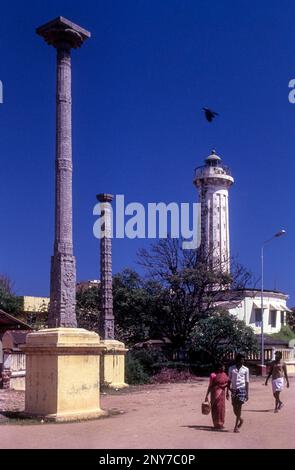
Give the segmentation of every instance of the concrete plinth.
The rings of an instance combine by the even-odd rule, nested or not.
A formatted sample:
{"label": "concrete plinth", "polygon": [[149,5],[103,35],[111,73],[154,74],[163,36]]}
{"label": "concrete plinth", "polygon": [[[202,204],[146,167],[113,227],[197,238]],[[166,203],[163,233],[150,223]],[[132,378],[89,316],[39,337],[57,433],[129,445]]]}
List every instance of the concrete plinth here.
{"label": "concrete plinth", "polygon": [[101,368],[101,372],[100,379],[101,385],[109,387],[118,389],[128,387],[128,384],[125,383],[125,356],[127,351],[128,351],[125,347],[124,343],[120,342],[116,340],[104,340],[100,342],[104,349],[100,360]]}
{"label": "concrete plinth", "polygon": [[47,420],[58,421],[69,421],[96,418],[106,414],[100,407],[99,375],[101,347],[99,336],[95,333],[81,328],[62,328],[45,329],[27,335],[26,343],[22,348],[26,355],[26,382],[25,415],[42,417]]}

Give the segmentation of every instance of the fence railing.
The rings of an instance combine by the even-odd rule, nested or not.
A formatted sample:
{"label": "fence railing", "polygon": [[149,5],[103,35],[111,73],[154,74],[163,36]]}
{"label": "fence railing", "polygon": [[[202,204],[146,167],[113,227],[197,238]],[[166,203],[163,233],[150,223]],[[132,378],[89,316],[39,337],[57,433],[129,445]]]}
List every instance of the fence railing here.
{"label": "fence railing", "polygon": [[[295,349],[277,348],[266,348],[264,351],[264,361],[265,363],[270,362],[274,359],[275,353],[275,352],[279,351],[282,352],[282,359],[286,362],[295,360]],[[257,353],[253,353],[253,352],[246,354],[245,360],[247,361],[254,362],[260,362],[261,360],[261,353],[259,350]],[[233,360],[235,356],[235,353],[230,353],[228,357],[231,360]]]}
{"label": "fence railing", "polygon": [[12,373],[15,372],[25,371],[26,369],[26,365],[25,354],[19,351],[14,351],[12,352],[11,353],[11,366],[10,368]]}

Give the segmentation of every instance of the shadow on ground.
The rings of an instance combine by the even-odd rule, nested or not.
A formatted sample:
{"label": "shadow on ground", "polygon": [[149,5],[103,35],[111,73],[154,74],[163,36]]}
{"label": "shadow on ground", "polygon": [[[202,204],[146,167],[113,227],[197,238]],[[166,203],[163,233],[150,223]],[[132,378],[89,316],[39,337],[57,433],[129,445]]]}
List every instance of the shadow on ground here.
{"label": "shadow on ground", "polygon": [[184,427],[189,428],[197,430],[208,431],[220,433],[221,432],[229,432],[228,430],[224,429],[216,429],[212,426],[198,425],[189,425],[185,426],[181,426]]}
{"label": "shadow on ground", "polygon": [[[34,424],[32,425],[41,424],[67,424],[67,422],[56,422],[50,419],[39,417],[34,417],[27,415],[22,411],[0,411],[0,424],[21,424],[19,425],[28,424]],[[81,420],[77,419],[77,420],[70,421],[71,424],[84,422],[87,421],[94,421],[99,420],[106,419],[113,416],[125,414],[125,411],[117,408],[109,408],[107,411],[107,415],[94,418]]]}
{"label": "shadow on ground", "polygon": [[250,410],[252,409],[246,409],[242,411],[244,412],[242,413],[247,412],[273,412],[273,409],[265,409],[267,410],[256,409]]}

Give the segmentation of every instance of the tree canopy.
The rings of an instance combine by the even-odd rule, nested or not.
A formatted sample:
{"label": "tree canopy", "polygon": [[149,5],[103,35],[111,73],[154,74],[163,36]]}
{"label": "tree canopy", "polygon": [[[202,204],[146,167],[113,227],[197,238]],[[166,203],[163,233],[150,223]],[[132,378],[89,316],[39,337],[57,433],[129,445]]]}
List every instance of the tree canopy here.
{"label": "tree canopy", "polygon": [[258,344],[254,333],[251,327],[246,326],[244,322],[225,312],[221,312],[219,315],[200,320],[193,329],[190,336],[190,349],[194,352],[200,353],[204,363],[210,363],[215,364],[222,361],[231,353],[243,352],[244,353],[257,351]]}
{"label": "tree canopy", "polygon": [[13,283],[8,277],[4,275],[0,275],[0,308],[6,312],[11,314],[15,314],[19,313],[21,305],[20,299],[16,296],[13,290]]}
{"label": "tree canopy", "polygon": [[[149,339],[169,340],[172,348],[177,349],[185,347],[192,332],[200,322],[212,317],[219,317],[219,303],[224,300],[232,300],[240,295],[238,289],[244,288],[251,277],[247,271],[237,264],[232,269],[231,274],[227,273],[220,267],[209,269],[206,260],[198,258],[197,250],[183,250],[180,241],[173,239],[163,239],[152,245],[149,251],[143,249],[139,253],[139,263],[145,269],[146,275],[142,276],[129,268],[113,276],[113,301],[115,321],[115,337],[130,346]],[[79,326],[98,331],[101,295],[100,286],[88,288],[77,293],[77,317]],[[208,322],[208,328],[215,325]]]}

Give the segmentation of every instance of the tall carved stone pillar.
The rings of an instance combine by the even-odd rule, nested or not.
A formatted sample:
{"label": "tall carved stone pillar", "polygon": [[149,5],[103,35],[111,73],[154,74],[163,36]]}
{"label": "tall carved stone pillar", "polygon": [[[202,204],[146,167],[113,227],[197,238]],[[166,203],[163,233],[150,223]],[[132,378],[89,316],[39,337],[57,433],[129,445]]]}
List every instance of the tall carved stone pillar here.
{"label": "tall carved stone pillar", "polygon": [[111,203],[114,197],[110,194],[101,193],[96,196],[101,205],[101,215],[103,218],[102,231],[100,241],[100,265],[101,287],[101,308],[99,321],[100,329],[100,335],[103,340],[101,342],[105,348],[101,357],[101,373],[100,377],[102,385],[114,388],[122,388],[128,386],[125,382],[125,357],[127,350],[122,342],[115,340],[114,327],[113,301],[112,278],[112,214]]}
{"label": "tall carved stone pillar", "polygon": [[23,348],[26,354],[26,390],[25,413],[31,416],[38,416],[55,421],[66,421],[98,417],[105,413],[100,409],[99,378],[101,346],[99,337],[96,333],[77,328],[75,311],[76,279],[75,259],[73,255],[72,228],[72,130],[71,107],[71,49],[80,47],[86,39],[90,37],[90,33],[61,16],[54,20],[37,29],[37,34],[44,38],[46,42],[57,50],[56,116],[55,216],[55,231],[54,252],[51,264],[51,286],[48,328],[27,335],[26,344]]}
{"label": "tall carved stone pillar", "polygon": [[100,240],[100,262],[101,284],[101,298],[100,327],[100,335],[103,340],[114,340],[114,326],[113,303],[112,280],[112,218],[111,201],[113,200],[113,196],[109,194],[97,194],[97,199],[101,204],[101,213],[104,218],[104,223],[102,227],[103,233]]}
{"label": "tall carved stone pillar", "polygon": [[77,327],[75,311],[76,281],[76,265],[73,253],[72,226],[72,159],[71,114],[71,64],[70,47],[69,43],[63,43],[56,39],[55,46],[57,50],[57,72],[56,95],[56,161],[55,214],[55,230],[54,253],[51,262],[51,280],[50,303],[48,322],[48,327]]}
{"label": "tall carved stone pillar", "polygon": [[90,37],[90,33],[62,18],[59,18],[37,29],[37,34],[44,38],[47,43],[55,48],[57,52],[56,97],[56,146],[55,181],[55,229],[54,252],[51,262],[51,275],[50,304],[48,320],[48,327],[77,327],[75,311],[76,281],[76,270],[75,259],[73,254],[72,219],[72,120],[71,109],[72,105],[71,92],[71,49],[80,47],[86,39]]}

